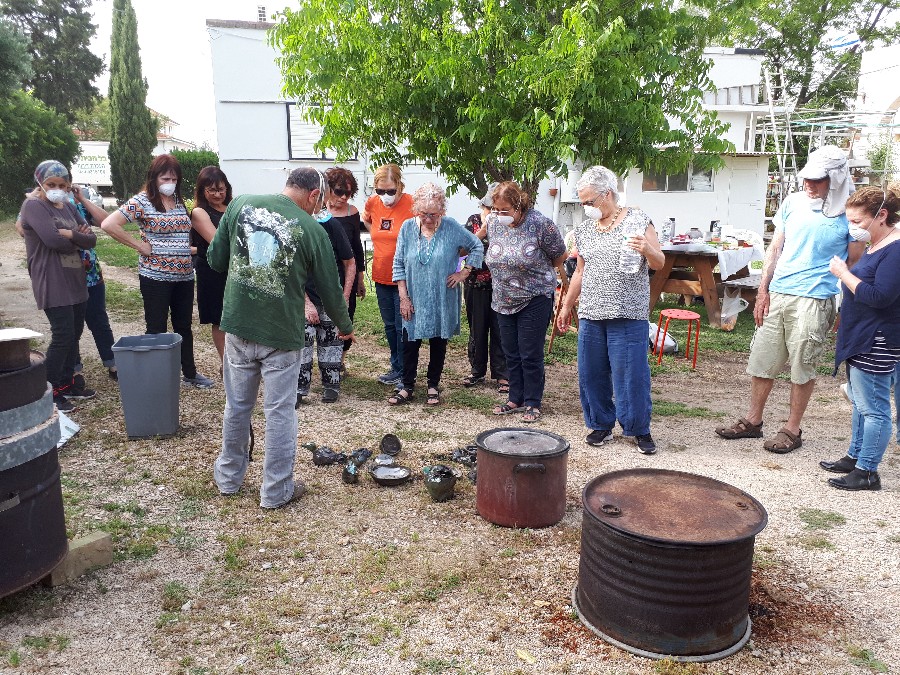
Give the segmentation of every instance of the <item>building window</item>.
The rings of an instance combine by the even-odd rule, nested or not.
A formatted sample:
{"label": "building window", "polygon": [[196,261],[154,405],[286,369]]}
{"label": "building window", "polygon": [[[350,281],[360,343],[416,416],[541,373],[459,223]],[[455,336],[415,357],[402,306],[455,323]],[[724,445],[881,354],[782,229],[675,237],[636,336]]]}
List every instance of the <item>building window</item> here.
{"label": "building window", "polygon": [[258,19],[259,22],[266,22],[267,18],[266,7],[262,5],[257,5]]}
{"label": "building window", "polygon": [[713,192],[713,171],[709,169],[695,169],[691,166],[684,171],[673,174],[669,174],[648,169],[643,172],[642,192]]}

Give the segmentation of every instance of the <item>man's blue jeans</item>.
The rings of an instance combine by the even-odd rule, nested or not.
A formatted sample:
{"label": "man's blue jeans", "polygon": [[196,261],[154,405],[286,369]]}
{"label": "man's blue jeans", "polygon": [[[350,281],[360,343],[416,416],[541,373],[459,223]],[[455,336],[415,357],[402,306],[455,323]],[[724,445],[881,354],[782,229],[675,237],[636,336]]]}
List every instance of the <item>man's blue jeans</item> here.
{"label": "man's blue jeans", "polygon": [[848,455],[857,460],[857,468],[869,471],[877,471],[891,437],[892,425],[891,400],[891,385],[894,378],[894,373],[879,375],[868,373],[849,365],[848,372],[853,401],[852,424],[852,435]]}
{"label": "man's blue jeans", "polygon": [[385,334],[390,350],[390,368],[394,373],[403,373],[402,318],[400,312],[400,299],[398,286],[376,283],[375,287],[378,306],[385,328]]}
{"label": "man's blue jeans", "polygon": [[617,419],[625,436],[649,435],[652,409],[650,368],[648,362],[648,322],[644,320],[621,319],[599,320],[582,319],[579,324],[578,343],[578,370],[580,397],[586,426],[593,430],[613,430]]}
{"label": "man's blue jeans", "polygon": [[227,333],[223,375],[226,398],[223,425],[222,449],[214,468],[215,482],[223,494],[233,494],[241,487],[248,467],[251,414],[257,400],[260,381],[264,382],[264,409],[266,421],[264,462],[262,483],[260,491],[260,505],[264,508],[276,508],[288,502],[294,494],[293,471],[297,445],[297,413],[294,407],[300,366],[301,350],[284,351],[249,341]]}
{"label": "man's blue jeans", "polygon": [[509,385],[510,389],[508,399],[512,403],[540,408],[545,384],[544,359],[544,346],[548,327],[552,311],[552,300],[545,296],[534,296],[525,307],[515,314],[498,314],[502,346],[507,364]]}

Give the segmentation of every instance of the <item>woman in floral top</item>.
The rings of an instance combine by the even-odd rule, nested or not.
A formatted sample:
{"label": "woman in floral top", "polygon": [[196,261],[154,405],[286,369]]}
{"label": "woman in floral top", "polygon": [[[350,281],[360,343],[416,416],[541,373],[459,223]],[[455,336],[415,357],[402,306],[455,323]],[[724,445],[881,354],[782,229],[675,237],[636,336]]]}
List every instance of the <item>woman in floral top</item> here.
{"label": "woman in floral top", "polygon": [[541,418],[541,404],[544,386],[544,345],[552,311],[552,299],[556,289],[556,267],[566,259],[566,249],[559,231],[551,220],[531,207],[529,195],[513,182],[503,182],[492,193],[493,206],[487,222],[487,232],[490,242],[485,259],[492,276],[493,289],[492,306],[499,316],[501,339],[509,373],[509,395],[507,403],[494,407],[493,413],[499,415],[523,411],[522,422],[534,422]]}
{"label": "woman in floral top", "polygon": [[[472,373],[462,380],[463,387],[472,387],[484,381],[489,360],[492,379],[497,381],[499,394],[509,394],[509,386],[506,362],[501,343],[499,322],[497,314],[491,307],[492,295],[491,273],[483,263],[481,268],[467,278],[464,287],[464,297],[469,334],[468,347],[468,358]],[[480,203],[482,213],[471,215],[466,222],[466,228],[482,240],[484,253],[488,250],[487,228],[483,221],[487,219],[492,205],[491,193],[498,184],[493,183]]]}

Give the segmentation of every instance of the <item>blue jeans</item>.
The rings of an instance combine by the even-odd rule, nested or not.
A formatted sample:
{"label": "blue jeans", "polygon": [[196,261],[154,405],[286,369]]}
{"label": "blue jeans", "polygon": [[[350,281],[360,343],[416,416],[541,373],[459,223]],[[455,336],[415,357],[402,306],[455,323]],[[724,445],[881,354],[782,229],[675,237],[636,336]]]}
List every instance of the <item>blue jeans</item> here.
{"label": "blue jeans", "polygon": [[85,322],[93,337],[99,355],[105,367],[110,368],[116,366],[112,350],[114,339],[106,308],[106,302],[105,283],[102,282],[88,288],[89,297],[86,305]]}
{"label": "blue jeans", "polygon": [[900,363],[899,361],[895,367],[893,379],[895,405],[896,419],[897,443],[900,444]]}
{"label": "blue jeans", "polygon": [[264,409],[266,421],[263,477],[260,492],[260,505],[265,508],[277,508],[290,500],[294,493],[293,471],[297,445],[297,413],[294,408],[301,355],[301,350],[288,351],[280,350],[243,339],[227,333],[223,376],[226,398],[223,425],[221,452],[215,463],[214,479],[222,494],[234,494],[241,486],[247,471],[251,414],[257,400],[260,379],[264,384]]}
{"label": "blue jeans", "polygon": [[544,361],[544,346],[552,309],[552,299],[545,296],[534,296],[522,310],[513,314],[498,314],[501,342],[506,360],[510,390],[508,400],[513,403],[540,408],[545,384]]}
{"label": "blue jeans", "polygon": [[378,306],[385,328],[385,334],[390,350],[390,367],[393,372],[403,373],[402,318],[400,312],[400,299],[398,287],[384,284],[376,283],[375,287]]}
{"label": "blue jeans", "polygon": [[46,368],[47,378],[54,389],[54,393],[64,393],[63,389],[69,387],[73,382],[73,378],[78,357],[78,345],[83,331],[86,301],[78,304],[48,308],[44,310],[50,324],[51,340],[46,352]]}
{"label": "blue jeans", "polygon": [[848,373],[853,400],[852,433],[848,455],[857,460],[857,468],[876,472],[891,437],[892,425],[891,402],[891,385],[894,378],[894,373],[879,375],[868,373],[852,366],[848,366]]}
{"label": "blue jeans", "polygon": [[582,320],[579,325],[578,342],[578,370],[580,397],[586,426],[593,430],[613,430],[617,419],[625,436],[649,435],[652,410],[650,369],[648,362],[648,322],[644,320],[618,319],[604,320]]}

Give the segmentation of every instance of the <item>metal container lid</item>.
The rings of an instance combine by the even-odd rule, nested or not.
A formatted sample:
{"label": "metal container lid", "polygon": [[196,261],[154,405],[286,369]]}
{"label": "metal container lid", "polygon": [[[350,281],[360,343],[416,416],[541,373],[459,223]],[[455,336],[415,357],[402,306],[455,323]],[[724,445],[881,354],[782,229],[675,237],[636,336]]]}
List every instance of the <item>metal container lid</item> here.
{"label": "metal container lid", "polygon": [[610,472],[594,478],[583,489],[584,516],[593,518],[611,529],[639,539],[669,544],[719,545],[752,538],[766,527],[768,517],[765,508],[753,497],[733,486],[715,479],[679,471],[655,469],[633,469]]}
{"label": "metal container lid", "polygon": [[569,444],[567,440],[550,432],[535,429],[513,428],[498,428],[480,433],[475,440],[476,444],[482,449],[495,454],[516,457],[526,457],[535,459],[556,457],[568,452]]}

